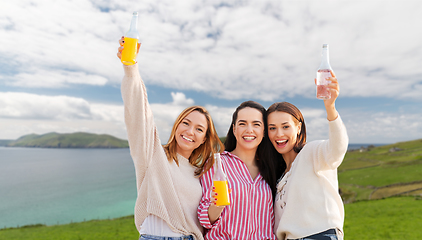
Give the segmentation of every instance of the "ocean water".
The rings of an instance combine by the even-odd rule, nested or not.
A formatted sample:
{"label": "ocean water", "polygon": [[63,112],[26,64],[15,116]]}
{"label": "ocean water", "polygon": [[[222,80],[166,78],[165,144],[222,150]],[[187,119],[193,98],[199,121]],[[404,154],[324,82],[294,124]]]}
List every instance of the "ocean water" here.
{"label": "ocean water", "polygon": [[[128,149],[54,149],[32,148],[12,148],[0,147],[0,228],[15,227],[34,224],[41,224],[52,225],[86,221],[94,219],[106,219],[132,215],[136,198],[136,183],[134,166]],[[366,147],[372,144],[349,144],[349,149],[358,149],[362,146]],[[373,144],[379,146],[384,144]]]}
{"label": "ocean water", "polygon": [[86,221],[94,219],[106,219],[132,215],[136,198],[135,170],[128,149],[54,149],[32,148],[12,148],[0,147],[0,228],[13,227],[35,224],[41,224],[52,225]]}
{"label": "ocean water", "polygon": [[354,150],[359,149],[363,147],[366,148],[371,145],[372,145],[376,147],[385,145],[389,145],[387,144],[349,144],[348,146],[348,150]]}

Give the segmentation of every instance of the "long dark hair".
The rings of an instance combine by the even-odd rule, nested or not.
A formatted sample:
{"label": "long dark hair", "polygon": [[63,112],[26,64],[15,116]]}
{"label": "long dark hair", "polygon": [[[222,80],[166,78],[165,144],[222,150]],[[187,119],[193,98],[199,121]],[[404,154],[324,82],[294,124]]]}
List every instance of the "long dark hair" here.
{"label": "long dark hair", "polygon": [[274,197],[275,196],[276,184],[277,179],[275,170],[276,168],[276,163],[275,159],[276,155],[271,151],[272,146],[269,140],[267,132],[267,124],[266,109],[260,104],[254,101],[245,101],[238,106],[232,116],[232,121],[225,140],[224,144],[225,150],[229,152],[233,151],[236,147],[237,141],[234,135],[233,129],[238,117],[238,112],[243,109],[247,107],[256,109],[261,112],[264,124],[264,136],[256,151],[255,157],[259,171],[264,180],[268,183],[271,189]]}
{"label": "long dark hair", "polygon": [[[295,124],[301,124],[301,129],[293,149],[297,153],[299,153],[306,143],[306,127],[304,118],[301,112],[297,107],[290,103],[286,102],[276,102],[269,107],[266,112],[266,117],[267,119],[270,113],[277,112],[284,112],[290,114],[295,122]],[[280,178],[286,168],[286,164],[281,154],[277,152],[277,150],[273,147],[270,141],[271,147],[271,155],[275,156],[276,162],[277,160],[276,167],[276,179]]]}

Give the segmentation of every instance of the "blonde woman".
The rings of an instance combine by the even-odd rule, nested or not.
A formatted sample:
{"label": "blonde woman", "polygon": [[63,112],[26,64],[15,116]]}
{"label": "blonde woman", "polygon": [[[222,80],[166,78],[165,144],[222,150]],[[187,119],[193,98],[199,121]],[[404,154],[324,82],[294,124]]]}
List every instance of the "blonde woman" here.
{"label": "blonde woman", "polygon": [[[219,139],[210,115],[205,108],[198,106],[190,107],[182,111],[175,122],[168,143],[162,147],[157,131],[152,112],[148,103],[146,90],[138,70],[138,64],[128,66],[124,65],[124,77],[122,81],[121,90],[124,103],[126,124],[131,155],[135,166],[138,196],[135,205],[135,224],[140,234],[140,239],[180,239],[203,239],[203,229],[197,218],[197,208],[202,196],[202,190],[199,178],[201,174],[211,168],[213,160],[206,162],[214,153],[222,151],[224,147]],[[120,59],[124,39],[119,39],[120,45],[117,55]]]}

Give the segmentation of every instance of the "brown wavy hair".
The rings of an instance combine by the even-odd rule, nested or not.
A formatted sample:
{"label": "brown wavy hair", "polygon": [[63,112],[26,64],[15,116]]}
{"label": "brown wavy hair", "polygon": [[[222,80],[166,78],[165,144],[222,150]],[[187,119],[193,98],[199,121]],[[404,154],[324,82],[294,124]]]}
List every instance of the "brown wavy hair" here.
{"label": "brown wavy hair", "polygon": [[185,117],[194,111],[197,111],[203,114],[206,118],[208,126],[205,137],[205,142],[203,143],[190,154],[189,161],[190,163],[197,168],[195,175],[199,177],[211,168],[214,163],[213,153],[215,153],[224,151],[224,146],[218,136],[213,122],[210,114],[204,107],[200,106],[192,106],[183,110],[179,115],[176,120],[174,124],[167,144],[163,146],[165,150],[167,157],[169,161],[175,161],[178,165],[177,152],[177,144],[175,136],[176,130],[179,125]]}

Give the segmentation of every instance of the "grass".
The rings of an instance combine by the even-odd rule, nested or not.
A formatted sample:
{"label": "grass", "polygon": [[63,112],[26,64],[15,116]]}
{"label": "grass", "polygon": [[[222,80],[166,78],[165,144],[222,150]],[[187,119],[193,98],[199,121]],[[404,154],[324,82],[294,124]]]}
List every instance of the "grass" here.
{"label": "grass", "polygon": [[[393,239],[422,239],[422,230],[420,227],[420,217],[422,214],[422,201],[420,197],[394,197],[385,199],[366,201],[360,201],[349,204],[345,204],[345,222],[344,227],[345,239],[374,240],[378,239],[382,240]],[[54,240],[58,239],[65,240],[103,240],[138,239],[138,233],[134,225],[133,216],[109,220],[98,220],[54,226],[46,226],[40,225],[36,226],[6,229],[0,230],[0,239],[17,240]]]}
{"label": "grass", "polygon": [[397,164],[389,166],[383,165],[378,166],[374,167],[355,170],[346,171],[339,174],[339,182],[342,184],[354,184],[362,186],[372,186],[379,187],[393,184],[398,183],[404,183],[413,182],[421,180],[422,172],[422,161],[418,161],[420,162],[414,164],[408,165],[403,165]]}
{"label": "grass", "polygon": [[138,239],[139,235],[136,228],[135,228],[133,216],[129,216],[121,218],[109,220],[96,220],[78,223],[74,223],[63,225],[48,226],[42,225],[36,225],[18,228],[0,229],[0,239],[15,240],[58,240],[56,239],[65,240],[117,240]]}
{"label": "grass", "polygon": [[[378,147],[371,147],[362,152],[358,151],[348,151],[343,162],[339,168],[339,173],[338,178],[343,200],[347,203],[363,200],[376,199],[404,194],[413,195],[417,195],[417,191],[421,187],[414,184],[421,181],[422,171],[422,140],[413,140],[415,141],[404,142]],[[397,151],[390,151],[393,149]]]}
{"label": "grass", "polygon": [[377,239],[383,240],[388,239],[422,239],[422,228],[420,228],[420,217],[422,214],[422,201],[420,198],[410,197],[395,197],[380,200],[362,201],[344,205],[346,214],[344,229],[346,239],[372,240]]}

